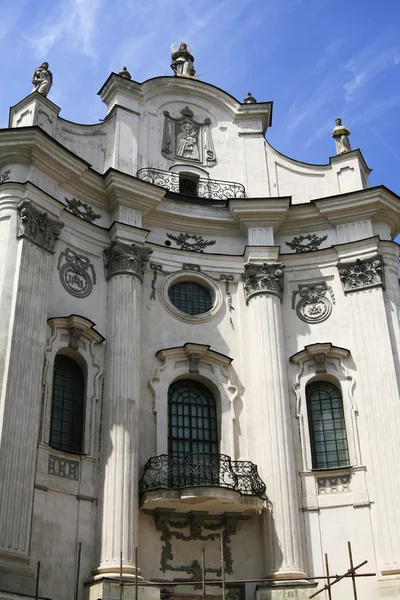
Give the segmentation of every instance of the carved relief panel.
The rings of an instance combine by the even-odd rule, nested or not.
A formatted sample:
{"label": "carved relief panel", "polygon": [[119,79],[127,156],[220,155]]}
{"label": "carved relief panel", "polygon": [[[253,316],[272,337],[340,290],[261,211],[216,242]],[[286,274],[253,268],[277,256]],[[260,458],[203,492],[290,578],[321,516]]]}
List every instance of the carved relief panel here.
{"label": "carved relief panel", "polygon": [[213,141],[211,131],[211,121],[208,117],[201,121],[197,121],[192,110],[187,106],[180,111],[181,116],[177,117],[172,117],[168,111],[164,111],[164,125],[161,151],[164,157],[173,160],[185,160],[210,167],[216,165],[216,159]]}

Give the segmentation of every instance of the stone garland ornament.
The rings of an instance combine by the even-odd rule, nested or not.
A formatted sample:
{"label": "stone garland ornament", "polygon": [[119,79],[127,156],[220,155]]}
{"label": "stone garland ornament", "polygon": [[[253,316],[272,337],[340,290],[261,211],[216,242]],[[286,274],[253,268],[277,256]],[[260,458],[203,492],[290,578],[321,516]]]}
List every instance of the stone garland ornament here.
{"label": "stone garland ornament", "polygon": [[0,184],[4,183],[8,181],[9,181],[10,177],[10,170],[6,170],[4,171],[3,171],[0,177]]}
{"label": "stone garland ornament", "polygon": [[70,200],[65,197],[68,212],[69,212],[88,222],[92,223],[97,219],[101,218],[101,214],[96,214],[91,206],[88,205],[88,204],[74,198]]}
{"label": "stone garland ornament", "polygon": [[62,222],[53,220],[48,217],[46,212],[41,212],[28,201],[22,200],[18,205],[19,220],[17,238],[21,238],[26,239],[46,251],[53,254],[56,242],[60,235],[61,231],[64,226]]}
{"label": "stone garland ornament", "polygon": [[[300,300],[297,305],[296,312],[299,318],[303,321],[311,324],[323,322],[329,317],[332,311],[332,303],[335,304],[335,298],[330,286],[323,282],[299,284],[298,289],[293,291],[292,300],[292,309],[295,309],[296,296],[300,296]],[[332,301],[326,297],[327,291],[331,295]]]}
{"label": "stone garland ornament", "polygon": [[[315,234],[309,234],[304,236],[302,235],[293,238],[291,242],[285,242],[287,246],[288,246],[297,253],[301,253],[310,251],[314,251],[318,250],[321,244],[326,240],[328,236],[319,237]],[[308,240],[308,243],[302,243]]]}
{"label": "stone garland ornament", "polygon": [[212,240],[208,241],[204,239],[201,235],[191,235],[187,233],[181,233],[177,236],[167,233],[167,237],[172,240],[179,246],[181,250],[196,252],[203,252],[206,247],[216,244],[216,240]]}
{"label": "stone garland ornament", "polygon": [[244,287],[244,289],[247,305],[253,296],[263,294],[270,294],[278,296],[282,302],[283,292],[284,263],[264,263],[260,264],[246,263],[244,267],[244,272],[242,276]]}
{"label": "stone garland ornament", "polygon": [[181,117],[172,117],[168,111],[164,111],[164,125],[161,152],[164,157],[170,160],[186,160],[210,167],[216,165],[216,156],[211,131],[211,121],[208,117],[202,122],[195,120],[193,111],[187,106],[181,110]]}
{"label": "stone garland ornament", "polygon": [[133,243],[129,244],[118,241],[113,241],[109,247],[104,252],[104,257],[107,281],[114,275],[127,274],[135,276],[142,282],[149,257],[153,250],[141,244]]}
{"label": "stone garland ornament", "polygon": [[340,263],[337,265],[345,294],[371,288],[381,287],[385,290],[384,267],[382,256],[376,255],[374,258],[363,260],[359,259],[351,263]]}
{"label": "stone garland ornament", "polygon": [[60,254],[57,267],[59,271],[60,280],[64,288],[72,295],[78,298],[85,298],[91,294],[93,287],[96,283],[96,274],[93,266],[89,259],[69,248],[67,248]]}

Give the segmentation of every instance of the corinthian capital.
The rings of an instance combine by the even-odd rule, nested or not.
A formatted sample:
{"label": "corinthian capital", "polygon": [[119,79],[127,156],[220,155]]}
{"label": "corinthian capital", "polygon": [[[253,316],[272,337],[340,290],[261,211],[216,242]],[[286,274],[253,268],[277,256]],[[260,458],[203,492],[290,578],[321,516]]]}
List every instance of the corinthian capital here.
{"label": "corinthian capital", "polygon": [[26,239],[49,253],[54,253],[55,244],[64,226],[62,222],[56,221],[49,218],[46,212],[41,212],[28,201],[24,200],[18,204],[19,217],[17,237]]}
{"label": "corinthian capital", "polygon": [[108,279],[115,275],[122,274],[128,274],[136,277],[141,281],[143,280],[144,272],[150,255],[153,251],[141,244],[133,243],[129,244],[118,241],[113,241],[109,247],[104,252],[104,256],[107,278]]}
{"label": "corinthian capital", "polygon": [[244,268],[243,279],[245,293],[247,304],[253,295],[268,294],[277,295],[282,301],[283,291],[283,275],[284,263],[263,263],[261,264],[247,263]]}
{"label": "corinthian capital", "polygon": [[338,268],[343,287],[345,293],[355,292],[365,289],[376,287],[385,287],[384,283],[384,273],[382,257],[379,255],[365,260],[358,259],[354,262],[350,263],[338,263]]}

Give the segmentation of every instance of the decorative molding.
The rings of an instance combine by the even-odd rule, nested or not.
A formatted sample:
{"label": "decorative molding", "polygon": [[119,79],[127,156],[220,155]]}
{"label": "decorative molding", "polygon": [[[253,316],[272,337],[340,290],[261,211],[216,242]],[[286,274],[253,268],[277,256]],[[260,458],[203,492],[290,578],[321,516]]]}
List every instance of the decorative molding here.
{"label": "decorative molding", "polygon": [[96,214],[91,206],[88,205],[88,204],[74,198],[70,200],[66,197],[65,198],[68,212],[69,212],[82,219],[92,224],[97,219],[101,218],[101,214]]}
{"label": "decorative molding", "polygon": [[326,358],[342,360],[350,355],[350,350],[343,348],[334,346],[329,342],[324,343],[317,343],[305,346],[306,347],[289,358],[291,363],[298,364],[303,364],[307,361],[315,361],[315,357],[317,356],[317,361],[321,361],[320,354],[323,354]]}
{"label": "decorative molding", "polygon": [[84,330],[81,329],[76,327],[72,327],[68,329],[69,337],[69,347],[74,348],[72,349],[78,350],[79,348],[79,341],[83,334],[84,334]]}
{"label": "decorative molding", "polygon": [[[318,250],[321,244],[326,240],[328,236],[319,237],[315,234],[310,234],[306,235],[301,235],[293,238],[291,242],[286,242],[284,243],[297,253],[309,252]],[[302,243],[308,239],[308,243]]]}
{"label": "decorative molding", "polygon": [[[212,240],[208,241],[204,239],[201,235],[191,235],[187,233],[181,233],[177,236],[167,233],[167,237],[175,242],[179,246],[181,250],[203,253],[205,248],[215,244],[217,240]],[[194,240],[191,242],[188,240]]]}
{"label": "decorative molding", "polygon": [[358,259],[354,262],[348,263],[339,263],[337,265],[345,294],[357,291],[379,287],[385,289],[384,266],[382,256],[377,255],[369,259]]}
{"label": "decorative molding", "polygon": [[49,253],[53,254],[56,242],[64,225],[62,222],[53,220],[48,217],[46,212],[40,212],[30,201],[23,200],[18,205],[19,218],[17,238],[21,238],[26,239]]}
{"label": "decorative molding", "polygon": [[49,475],[53,475],[59,477],[71,480],[79,481],[79,461],[75,461],[58,457],[54,455],[49,455],[48,470]]}
{"label": "decorative molding", "polygon": [[250,263],[246,263],[244,267],[244,272],[242,276],[243,280],[246,302],[249,303],[249,301],[253,296],[263,294],[270,294],[278,296],[282,302],[283,292],[283,275],[284,263],[264,263],[260,264]]}
{"label": "decorative molding", "polygon": [[10,170],[4,170],[0,176],[0,184],[4,183],[8,181],[9,181],[10,177]]}
{"label": "decorative molding", "polygon": [[[96,274],[93,265],[87,257],[77,253],[70,248],[67,248],[60,254],[57,266],[59,272],[60,280],[64,288],[72,295],[78,298],[85,298],[91,294],[93,287],[96,283]],[[66,261],[61,267],[63,259]],[[90,277],[89,270],[91,274]]]}
{"label": "decorative molding", "polygon": [[[250,517],[229,513],[216,516],[200,511],[192,511],[188,513],[176,513],[170,509],[157,509],[152,513],[157,531],[161,533],[160,539],[163,544],[161,552],[160,563],[162,572],[171,571],[184,572],[191,576],[189,581],[202,581],[202,570],[199,562],[195,559],[188,565],[174,566],[170,561],[174,560],[172,545],[173,539],[185,542],[198,540],[204,542],[217,540],[222,538],[225,562],[225,573],[233,574],[233,562],[231,550],[231,537],[237,533],[237,527],[239,520],[246,520]],[[220,564],[217,568],[207,568],[205,572],[214,573],[220,578],[221,570]],[[186,533],[180,530],[187,529]],[[151,513],[145,510],[146,513]]]}
{"label": "decorative molding", "polygon": [[[201,267],[202,266],[190,263],[182,263],[182,270],[180,270],[169,272],[164,271],[162,265],[150,262],[149,266],[154,273],[151,283],[151,289],[150,300],[156,300],[156,285],[158,274],[165,276],[170,276],[181,272],[182,271],[193,271],[197,273],[201,273]],[[234,310],[231,291],[230,290],[230,283],[235,281],[233,275],[222,273],[216,278],[209,274],[205,275],[215,282],[220,282],[225,281],[225,293],[227,297],[227,301],[228,309],[230,312]]]}
{"label": "decorative molding", "polygon": [[[298,289],[293,291],[292,300],[292,309],[295,309],[296,296],[299,295],[301,299],[298,303],[296,308],[296,312],[299,318],[305,322],[313,324],[322,322],[329,318],[332,310],[332,303],[335,304],[335,298],[331,288],[324,280],[322,282],[299,284]],[[325,296],[328,291],[333,302]]]}
{"label": "decorative molding", "polygon": [[109,247],[104,252],[104,256],[107,280],[116,275],[123,274],[128,274],[137,277],[142,283],[147,263],[153,250],[141,244],[135,243],[128,244],[118,241],[113,241]]}
{"label": "decorative molding", "polygon": [[351,491],[350,488],[350,475],[336,475],[317,479],[318,495],[324,495],[342,493]]}

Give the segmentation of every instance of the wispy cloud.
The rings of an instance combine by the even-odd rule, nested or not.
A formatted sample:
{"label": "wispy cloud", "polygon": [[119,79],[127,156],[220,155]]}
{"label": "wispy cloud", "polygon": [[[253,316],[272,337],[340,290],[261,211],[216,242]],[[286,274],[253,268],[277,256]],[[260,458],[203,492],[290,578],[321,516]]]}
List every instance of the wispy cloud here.
{"label": "wispy cloud", "polygon": [[38,57],[46,56],[49,52],[56,44],[61,43],[69,49],[77,50],[87,56],[95,58],[96,56],[94,45],[94,36],[96,29],[96,23],[102,0],[62,0],[56,3],[52,11],[39,24],[35,23],[34,29],[36,34],[25,36],[26,41]]}
{"label": "wispy cloud", "polygon": [[399,64],[399,48],[380,48],[380,41],[369,45],[356,55],[349,60],[344,66],[344,70],[352,72],[352,77],[343,86],[346,102],[354,100],[355,94],[370,83],[379,76],[382,72]]}

